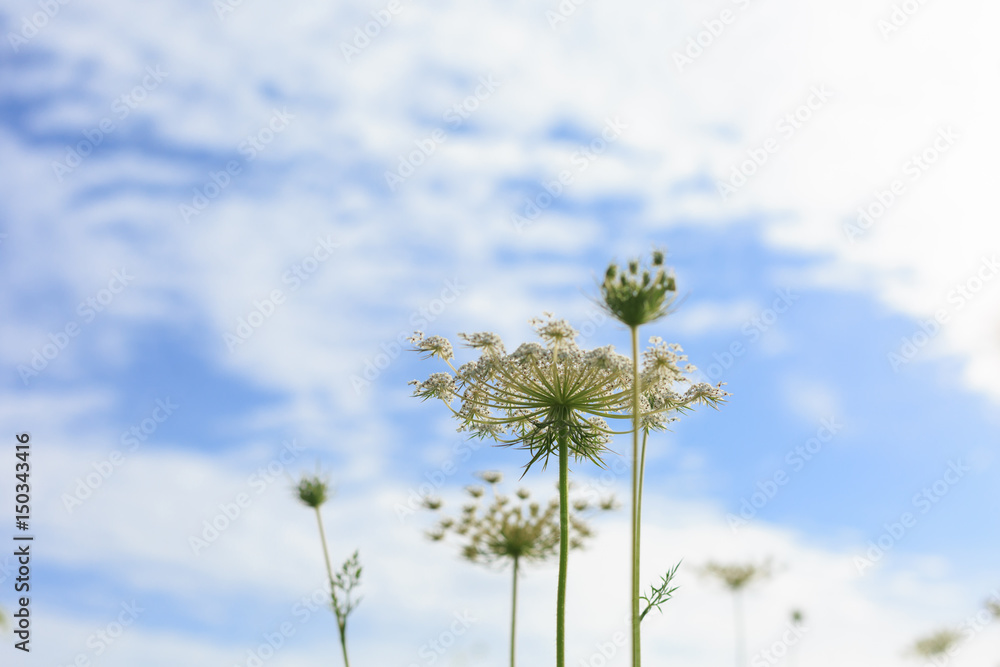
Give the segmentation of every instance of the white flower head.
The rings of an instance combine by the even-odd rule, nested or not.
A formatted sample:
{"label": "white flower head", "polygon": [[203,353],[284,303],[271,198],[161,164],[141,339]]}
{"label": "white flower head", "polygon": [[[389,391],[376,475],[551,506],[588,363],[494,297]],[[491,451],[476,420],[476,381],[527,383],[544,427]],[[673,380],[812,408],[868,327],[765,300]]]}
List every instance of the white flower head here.
{"label": "white flower head", "polygon": [[438,372],[430,375],[427,380],[422,382],[414,380],[409,383],[415,386],[414,394],[425,399],[430,398],[439,398],[449,403],[453,398],[455,393],[455,380],[453,376],[447,373]]}
{"label": "white flower head", "polygon": [[[682,350],[679,344],[667,344],[660,338],[655,336],[650,338],[651,347],[646,349],[643,353],[643,375],[647,383],[664,381],[669,382],[687,382],[679,365],[687,360],[687,356],[682,354]],[[685,367],[694,369],[689,363]]]}
{"label": "white flower head", "polygon": [[461,333],[457,335],[464,341],[466,346],[477,349],[481,349],[486,355],[505,355],[505,350],[504,345],[499,335],[491,332],[477,332],[479,333],[467,334]]}
{"label": "white flower head", "polygon": [[630,359],[623,355],[616,353],[612,344],[606,346],[592,349],[584,354],[584,362],[594,368],[601,370],[613,371],[620,373],[630,373],[632,363]]}
{"label": "white flower head", "polygon": [[575,345],[575,339],[579,334],[565,319],[553,319],[552,314],[545,312],[545,319],[539,318],[534,318],[529,321],[538,334],[549,347],[559,347]]}
{"label": "white flower head", "polygon": [[439,336],[432,336],[426,339],[421,331],[417,331],[408,339],[413,344],[416,351],[425,352],[424,358],[435,356],[445,360],[453,359],[453,348],[451,343],[446,338]]}

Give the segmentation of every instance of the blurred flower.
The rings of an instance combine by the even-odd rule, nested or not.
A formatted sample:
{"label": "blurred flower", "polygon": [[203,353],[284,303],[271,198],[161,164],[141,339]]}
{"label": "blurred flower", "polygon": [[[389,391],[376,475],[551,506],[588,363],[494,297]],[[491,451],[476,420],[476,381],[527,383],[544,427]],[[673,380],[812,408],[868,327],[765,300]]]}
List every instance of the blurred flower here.
{"label": "blurred flower", "polygon": [[307,506],[316,509],[323,505],[328,500],[329,486],[328,482],[315,475],[313,476],[303,476],[296,488],[297,495],[300,501]]}
{"label": "blurred flower", "polygon": [[629,261],[627,272],[622,272],[616,263],[611,263],[606,271],[605,278],[601,286],[602,306],[613,317],[627,326],[634,328],[654,321],[663,317],[668,313],[676,292],[675,278],[664,268],[664,252],[656,249],[652,254],[651,266],[642,268],[637,260]]}
{"label": "blurred flower", "polygon": [[962,636],[959,632],[949,629],[943,629],[916,641],[913,647],[913,652],[917,655],[924,658],[933,658],[949,653],[950,649],[960,640]]}

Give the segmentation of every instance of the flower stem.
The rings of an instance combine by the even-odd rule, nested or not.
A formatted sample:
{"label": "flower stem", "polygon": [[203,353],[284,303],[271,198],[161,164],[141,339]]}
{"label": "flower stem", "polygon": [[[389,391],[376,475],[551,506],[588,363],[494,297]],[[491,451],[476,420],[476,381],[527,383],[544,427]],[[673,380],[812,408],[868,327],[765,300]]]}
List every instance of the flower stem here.
{"label": "flower stem", "polygon": [[568,494],[568,435],[563,428],[559,435],[559,483],[560,505],[560,537],[559,570],[557,598],[557,624],[556,637],[557,645],[556,649],[557,667],[565,667],[565,618],[567,573],[569,541],[568,528],[568,507],[569,503]]}
{"label": "flower stem", "polygon": [[346,618],[342,617],[338,600],[336,594],[335,580],[333,574],[320,512],[318,505],[315,509],[324,556],[325,563],[329,579],[331,596],[336,617],[344,661],[345,667],[349,667],[346,645]]}
{"label": "flower stem", "polygon": [[519,559],[516,555],[513,559],[513,575],[512,598],[511,628],[510,651],[510,666],[515,667],[515,649],[516,627],[517,597],[518,574],[519,564]]}
{"label": "flower stem", "polygon": [[744,633],[742,608],[741,591],[737,588],[734,592],[734,619],[735,639],[736,667],[745,667],[745,650],[744,646],[745,642]]}
{"label": "flower stem", "polygon": [[640,418],[639,414],[640,382],[638,359],[638,326],[631,326],[631,333],[633,372],[633,394],[632,398],[633,434],[631,533],[632,537],[631,554],[632,558],[631,569],[631,612],[632,634],[632,667],[641,667],[640,621],[640,591],[639,568],[640,564],[639,535],[639,516],[641,465],[638,434]]}
{"label": "flower stem", "polygon": [[[649,432],[644,430],[640,450],[638,469],[638,485],[636,495],[636,502],[635,513],[636,517],[635,532],[636,576],[636,586],[638,586],[638,582],[639,577],[638,572],[639,555],[641,547],[642,503],[644,480],[644,468],[646,453],[646,446]],[[638,587],[634,590],[638,596]],[[640,615],[640,626],[642,619]]]}

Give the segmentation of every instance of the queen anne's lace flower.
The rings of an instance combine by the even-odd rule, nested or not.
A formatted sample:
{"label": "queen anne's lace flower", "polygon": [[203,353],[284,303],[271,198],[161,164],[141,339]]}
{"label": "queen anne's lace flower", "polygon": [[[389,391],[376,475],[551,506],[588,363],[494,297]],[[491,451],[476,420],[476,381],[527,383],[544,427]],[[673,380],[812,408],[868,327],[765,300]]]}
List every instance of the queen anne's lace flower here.
{"label": "queen anne's lace flower", "polygon": [[[587,459],[601,466],[607,443],[615,432],[606,420],[631,419],[632,387],[631,360],[614,352],[612,345],[584,351],[574,342],[576,332],[567,322],[550,317],[532,321],[546,345],[525,342],[509,355],[499,335],[487,332],[459,335],[466,345],[482,352],[478,360],[454,367],[450,360],[451,343],[437,335],[426,339],[419,332],[413,338],[415,349],[444,359],[453,373],[435,373],[423,382],[414,381],[414,395],[424,398],[440,398],[459,420],[458,430],[528,450],[531,456],[526,468],[558,452],[559,440],[566,439],[569,451],[576,459]],[[717,403],[726,393],[707,385],[698,385],[680,395],[672,387],[687,380],[677,365],[686,360],[679,347],[653,338],[653,346],[646,354],[645,370],[641,379],[641,420],[644,430],[660,429],[675,419],[674,413],[695,402]]]}
{"label": "queen anne's lace flower", "polygon": [[[650,342],[653,346],[643,352],[643,374],[650,384],[659,380],[670,382],[687,382],[679,365],[687,359],[678,344],[668,344],[658,337],[651,337]],[[688,363],[687,367],[693,370],[695,368]]]}
{"label": "queen anne's lace flower", "polygon": [[563,343],[573,343],[578,333],[566,320],[560,319],[552,319],[551,313],[545,313],[545,319],[539,318],[534,318],[528,322],[535,328],[538,334],[545,342],[551,346],[557,345]]}
{"label": "queen anne's lace flower", "polygon": [[414,345],[416,350],[425,352],[425,358],[436,356],[445,360],[453,359],[453,349],[451,344],[446,338],[439,336],[432,336],[425,339],[422,332],[418,331],[409,339]]}
{"label": "queen anne's lace flower", "polygon": [[[529,502],[530,492],[523,488],[516,490],[517,501],[512,502],[508,496],[495,495],[491,504],[484,508],[479,504],[484,495],[482,487],[465,487],[475,503],[464,506],[461,516],[443,518],[427,535],[431,540],[440,541],[450,532],[462,536],[462,555],[467,560],[488,565],[504,560],[518,559],[523,562],[543,561],[557,555],[560,539],[559,514],[559,501],[555,498],[543,508],[536,502]],[[585,499],[573,500],[569,513],[569,535],[571,548],[579,548],[592,532],[582,513],[595,509]],[[601,501],[596,509],[609,510],[615,507],[614,496]]]}
{"label": "queen anne's lace flower", "polygon": [[501,355],[505,354],[505,349],[502,341],[498,334],[487,332],[481,332],[472,334],[458,334],[461,339],[470,347],[483,350],[485,354],[494,355]]}
{"label": "queen anne's lace flower", "polygon": [[626,356],[615,353],[612,345],[592,349],[584,354],[584,359],[585,363],[597,369],[615,371],[619,373],[628,374],[631,370],[631,360]]}
{"label": "queen anne's lace flower", "polygon": [[440,398],[446,402],[451,400],[455,392],[455,379],[451,374],[438,372],[433,374],[426,380],[422,382],[416,381],[411,381],[410,384],[416,386],[414,394],[425,399],[430,398]]}

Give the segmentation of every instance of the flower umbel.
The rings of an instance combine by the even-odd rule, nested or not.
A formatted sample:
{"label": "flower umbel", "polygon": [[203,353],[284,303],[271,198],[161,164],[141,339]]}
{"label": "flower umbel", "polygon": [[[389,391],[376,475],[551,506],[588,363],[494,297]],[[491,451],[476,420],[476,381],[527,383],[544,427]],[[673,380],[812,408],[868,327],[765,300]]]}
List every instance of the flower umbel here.
{"label": "flower umbel", "polygon": [[[680,365],[685,359],[677,346],[666,346],[657,341],[647,355],[645,374],[638,373],[637,327],[632,327],[633,360],[615,353],[611,346],[583,351],[576,342],[577,333],[566,321],[547,317],[531,321],[543,343],[524,343],[509,355],[500,337],[493,333],[458,334],[467,346],[481,351],[478,360],[455,367],[447,355],[435,351],[452,349],[441,337],[427,338],[419,331],[410,339],[416,350],[441,357],[452,373],[434,373],[426,381],[413,381],[415,397],[441,399],[459,421],[459,429],[477,437],[494,439],[498,444],[526,449],[530,456],[525,472],[540,460],[544,469],[553,454],[559,462],[560,564],[557,595],[556,666],[565,666],[565,593],[569,537],[568,459],[588,460],[601,467],[611,435],[630,432],[610,429],[608,419],[632,420],[634,433],[633,480],[633,517],[639,517],[636,499],[641,497],[641,477],[634,479],[644,460],[638,457],[637,432],[661,428],[674,419],[672,414],[698,402],[714,404],[727,395],[720,388],[700,384],[679,395],[672,387],[694,368]],[[634,279],[622,279],[620,287],[609,290],[623,313],[642,311],[643,322],[666,313],[666,291],[673,291],[673,279],[666,277],[661,254],[653,258],[657,277],[639,277],[638,262],[629,268]],[[634,576],[634,632],[637,636],[639,619],[638,576]],[[471,531],[471,523],[463,520],[455,530]],[[466,508],[467,516],[474,516],[475,506]],[[634,544],[638,544],[638,532],[633,530]]]}
{"label": "flower umbel", "polygon": [[[518,501],[514,501],[508,496],[497,492],[493,481],[494,494],[492,501],[486,508],[479,505],[483,495],[481,487],[470,486],[465,489],[472,500],[458,517],[441,519],[428,536],[431,540],[442,541],[449,532],[462,539],[461,555],[471,562],[488,565],[514,559],[541,562],[557,555],[559,543],[559,500],[555,497],[544,506],[530,499],[530,491],[519,488],[515,495]],[[586,500],[579,499],[572,503],[570,513],[570,549],[582,548],[585,539],[591,536],[591,531],[582,514],[594,509],[605,510],[615,508],[614,498],[609,498],[592,507]],[[491,473],[480,473],[479,478],[486,478]]]}
{"label": "flower umbel", "polygon": [[[489,565],[509,562],[512,566],[512,591],[510,665],[515,667],[517,592],[520,563],[546,560],[560,554],[561,541],[560,500],[556,497],[543,507],[538,503],[530,500],[530,492],[523,488],[516,491],[517,502],[497,491],[503,476],[498,472],[481,472],[477,476],[489,484],[493,495],[491,504],[484,508],[480,504],[484,491],[481,487],[467,487],[466,491],[473,499],[471,503],[463,506],[461,516],[442,518],[428,537],[436,541],[443,540],[449,532],[458,536],[463,558],[471,562]],[[580,513],[593,509],[587,501],[580,499],[566,507],[568,523],[566,527],[569,549],[580,548],[592,532]],[[600,509],[614,508],[614,498],[610,497],[599,504]]]}
{"label": "flower umbel", "polygon": [[[414,395],[423,398],[441,398],[459,420],[459,430],[480,437],[489,437],[504,445],[516,445],[532,453],[526,469],[538,461],[547,462],[549,456],[557,452],[559,438],[566,437],[571,455],[603,465],[601,458],[612,432],[605,419],[626,417],[630,394],[630,377],[627,371],[627,359],[613,353],[610,347],[600,349],[599,353],[582,351],[574,341],[576,333],[568,323],[550,317],[532,322],[546,346],[535,343],[522,344],[513,354],[506,354],[502,340],[493,333],[459,334],[467,346],[481,350],[480,358],[457,369],[445,358],[453,373],[435,373],[423,382],[414,381]],[[428,340],[419,332],[411,339],[416,350],[428,350]],[[457,409],[451,406],[456,397],[460,403]]]}
{"label": "flower umbel", "polygon": [[912,650],[916,655],[926,658],[935,658],[948,653],[953,646],[957,644],[963,635],[961,633],[951,629],[944,629],[927,636],[915,642]]}

